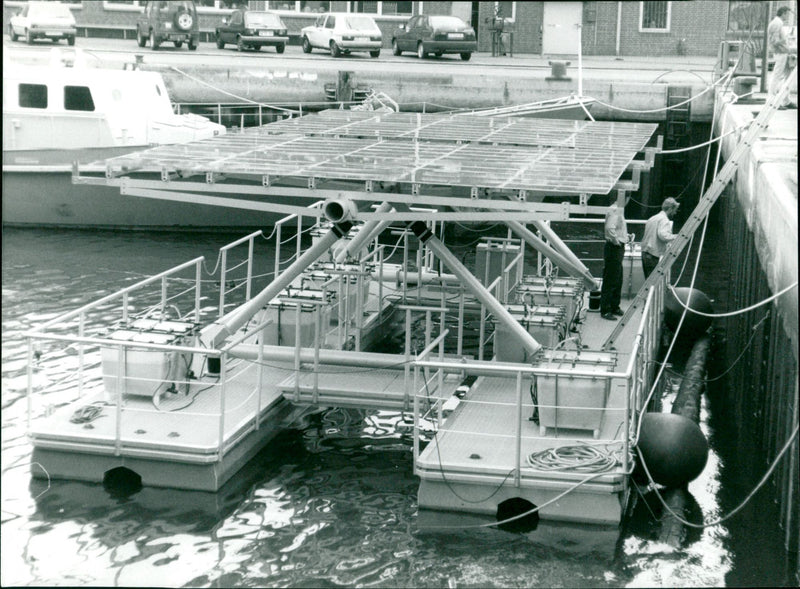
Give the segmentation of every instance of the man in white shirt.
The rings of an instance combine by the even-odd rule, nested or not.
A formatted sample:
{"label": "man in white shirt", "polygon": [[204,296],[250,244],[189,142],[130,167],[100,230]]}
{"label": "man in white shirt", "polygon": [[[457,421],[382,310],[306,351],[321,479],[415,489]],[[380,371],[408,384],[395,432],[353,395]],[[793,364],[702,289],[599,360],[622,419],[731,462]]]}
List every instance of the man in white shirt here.
{"label": "man in white shirt", "polygon": [[[770,96],[777,94],[781,86],[787,78],[793,67],[790,63],[790,50],[787,35],[784,29],[784,25],[788,25],[790,21],[791,10],[786,6],[782,6],[777,11],[777,15],[769,24],[767,30],[768,47],[775,59],[768,86],[768,92]],[[787,96],[778,107],[780,109],[797,108],[796,104],[789,101]]]}
{"label": "man in white shirt", "polygon": [[679,207],[679,203],[676,199],[669,197],[663,201],[661,211],[647,220],[641,244],[643,273],[646,279],[655,268],[660,258],[666,250],[670,242],[678,236],[672,233],[672,220]]}
{"label": "man in white shirt", "polygon": [[636,236],[627,233],[627,226],[624,216],[624,210],[615,202],[609,206],[606,214],[604,228],[605,234],[603,279],[601,289],[601,297],[600,310],[602,318],[612,320],[624,314],[620,307],[621,293],[623,278],[623,266],[625,243],[633,241]]}

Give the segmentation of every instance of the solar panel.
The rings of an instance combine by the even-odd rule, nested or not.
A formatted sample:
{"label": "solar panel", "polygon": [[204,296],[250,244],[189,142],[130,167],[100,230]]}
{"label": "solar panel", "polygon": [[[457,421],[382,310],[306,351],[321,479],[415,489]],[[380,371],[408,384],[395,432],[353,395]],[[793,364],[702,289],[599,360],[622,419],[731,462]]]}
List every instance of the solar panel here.
{"label": "solar panel", "polygon": [[653,124],[500,117],[490,118],[453,115],[331,110],[261,126],[195,143],[159,147],[110,159],[106,166],[115,176],[132,171],[180,171],[184,173],[214,173],[241,176],[307,178],[342,180],[395,182],[538,191],[567,194],[606,194],[611,190],[639,151],[645,147],[657,127]]}

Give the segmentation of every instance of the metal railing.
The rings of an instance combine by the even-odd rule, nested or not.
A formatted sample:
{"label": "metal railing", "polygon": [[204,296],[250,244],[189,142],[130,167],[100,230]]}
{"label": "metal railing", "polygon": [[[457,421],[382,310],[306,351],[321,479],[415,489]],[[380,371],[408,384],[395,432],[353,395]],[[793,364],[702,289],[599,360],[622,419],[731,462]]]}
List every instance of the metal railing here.
{"label": "metal railing", "polygon": [[[414,371],[437,370],[437,374],[458,373],[466,376],[507,378],[513,389],[512,400],[475,400],[459,398],[458,403],[488,406],[504,406],[511,409],[513,414],[513,427],[508,427],[503,434],[492,434],[482,430],[456,430],[454,424],[443,427],[441,407],[446,400],[436,400],[434,412],[421,406],[430,400],[429,392],[414,386],[414,450],[415,474],[421,473],[418,467],[421,440],[430,438],[425,434],[433,430],[433,443],[440,443],[442,436],[461,434],[482,438],[490,437],[511,439],[515,448],[513,485],[520,486],[522,474],[534,472],[522,456],[522,447],[534,440],[544,440],[551,445],[560,445],[559,440],[543,435],[523,434],[523,423],[528,420],[525,410],[578,411],[598,413],[598,422],[614,414],[621,415],[619,428],[609,437],[594,440],[594,444],[619,447],[618,458],[619,473],[628,474],[632,468],[631,457],[640,415],[645,409],[644,402],[658,343],[659,310],[664,290],[663,284],[652,288],[648,295],[641,319],[630,350],[630,358],[622,369],[593,370],[577,367],[552,368],[545,365],[513,364],[444,358],[441,353],[437,359],[430,358],[436,346],[430,345],[413,361]],[[624,402],[617,406],[609,406],[606,399],[602,406],[594,407],[553,403],[543,404],[534,399],[529,403],[523,402],[523,385],[534,387],[537,381],[560,378],[569,380],[584,379],[597,383],[597,389],[624,386]],[[473,481],[496,482],[496,476],[475,471],[469,475]],[[448,471],[446,464],[439,464],[437,468],[445,477]]]}

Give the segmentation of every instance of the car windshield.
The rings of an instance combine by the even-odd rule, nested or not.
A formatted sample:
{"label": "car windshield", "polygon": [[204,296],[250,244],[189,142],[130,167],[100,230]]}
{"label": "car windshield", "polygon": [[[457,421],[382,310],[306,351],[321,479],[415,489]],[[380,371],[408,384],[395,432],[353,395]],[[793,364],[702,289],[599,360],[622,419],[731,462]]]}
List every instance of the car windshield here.
{"label": "car windshield", "polygon": [[264,12],[247,12],[245,16],[245,22],[248,27],[263,26],[267,27],[282,28],[282,24],[278,16],[272,13]]}
{"label": "car windshield", "polygon": [[431,26],[438,28],[463,28],[466,26],[464,22],[457,17],[447,16],[431,16],[430,19]]}
{"label": "car windshield", "polygon": [[29,16],[46,17],[72,18],[72,14],[70,10],[66,5],[53,3],[45,5],[37,4],[32,4],[29,12]]}
{"label": "car windshield", "polygon": [[370,17],[362,16],[349,16],[345,19],[347,28],[351,29],[364,30],[368,29],[373,30],[377,28],[376,24],[374,22]]}

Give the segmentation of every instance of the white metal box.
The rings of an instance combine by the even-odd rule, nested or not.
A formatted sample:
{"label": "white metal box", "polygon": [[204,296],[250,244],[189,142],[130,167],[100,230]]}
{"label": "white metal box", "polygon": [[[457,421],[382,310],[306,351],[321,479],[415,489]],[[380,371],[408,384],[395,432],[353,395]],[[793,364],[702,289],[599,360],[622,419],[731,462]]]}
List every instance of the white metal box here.
{"label": "white metal box", "polygon": [[564,306],[566,322],[569,326],[574,320],[582,302],[584,292],[582,287],[574,284],[553,284],[549,286],[542,284],[520,283],[515,290],[519,300],[531,306]]}
{"label": "white metal box", "polygon": [[623,262],[623,281],[621,291],[622,298],[630,299],[635,297],[645,282],[641,260],[641,251],[640,244],[626,244]]}
{"label": "white metal box", "polygon": [[475,265],[475,277],[485,286],[487,287],[501,274],[503,270],[520,252],[520,245],[506,242],[483,242],[478,244]]}
{"label": "white metal box", "polygon": [[283,291],[257,315],[255,324],[261,324],[268,320],[272,320],[263,330],[265,345],[278,345],[295,346],[297,341],[298,308],[299,304],[300,340],[300,347],[314,347],[317,330],[317,316],[319,312],[319,323],[320,337],[324,339],[324,334],[330,327],[330,323],[332,300],[332,293],[325,294],[323,290],[309,289],[295,289],[291,288]]}
{"label": "white metal box", "polygon": [[[535,367],[557,370],[556,374],[536,375],[534,389],[537,399],[541,435],[547,435],[548,428],[592,430],[594,438],[598,438],[611,385],[611,377],[607,375],[614,372],[617,361],[616,352],[603,352],[560,350],[544,350],[535,363]],[[592,374],[591,376],[575,375],[578,371]]]}
{"label": "white metal box", "polygon": [[[539,306],[527,307],[523,305],[506,305],[507,309],[513,317],[519,321],[538,343],[545,347],[553,348],[566,337],[567,326],[565,318],[565,306]],[[524,357],[517,339],[504,324],[495,321],[494,351],[498,361],[505,362],[524,362]]]}
{"label": "white metal box", "polygon": [[[122,394],[152,397],[159,395],[170,388],[180,387],[186,380],[191,360],[191,354],[140,347],[124,346],[122,350],[122,363],[120,363],[120,349],[116,346],[110,345],[101,347],[103,379],[106,398],[107,402],[115,402],[121,385]],[[145,344],[176,345],[188,345],[180,334],[122,329],[112,333],[107,337],[112,340]]]}

